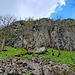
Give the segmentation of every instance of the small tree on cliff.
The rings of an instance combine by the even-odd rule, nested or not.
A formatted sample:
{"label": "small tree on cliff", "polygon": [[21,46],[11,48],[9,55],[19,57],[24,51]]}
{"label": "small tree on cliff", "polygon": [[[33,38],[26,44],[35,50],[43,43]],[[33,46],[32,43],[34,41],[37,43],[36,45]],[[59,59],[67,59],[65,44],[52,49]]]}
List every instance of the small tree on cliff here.
{"label": "small tree on cliff", "polygon": [[2,28],[2,38],[1,36],[2,40],[0,42],[2,42],[1,46],[1,50],[4,50],[5,48],[5,43],[6,39],[10,33],[10,26],[9,25],[17,19],[10,15],[1,15],[0,18],[0,24]]}
{"label": "small tree on cliff", "polygon": [[[57,18],[56,18],[52,21],[51,22],[49,26],[48,27],[48,33],[50,40],[50,45],[52,48],[52,54],[54,57],[54,50],[53,52],[55,45],[55,41],[56,43],[56,45],[58,49],[58,57],[59,57],[61,53],[60,52],[59,42],[58,41],[60,40],[59,35],[60,37],[59,30],[61,26],[62,28],[61,24],[61,20],[62,16],[57,16]],[[54,40],[53,38],[54,36]],[[54,21],[55,21],[55,22],[54,23]],[[57,35],[54,35],[55,34]],[[57,39],[56,40],[56,38],[57,38]]]}

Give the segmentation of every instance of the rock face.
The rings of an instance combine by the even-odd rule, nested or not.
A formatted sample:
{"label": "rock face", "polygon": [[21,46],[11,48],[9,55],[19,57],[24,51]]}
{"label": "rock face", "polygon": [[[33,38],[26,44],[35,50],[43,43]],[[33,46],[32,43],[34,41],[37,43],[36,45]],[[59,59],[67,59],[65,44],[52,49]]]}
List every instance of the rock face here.
{"label": "rock face", "polygon": [[30,22],[26,21],[27,22],[22,21],[18,21],[12,24],[11,27],[11,34],[10,32],[12,40],[8,40],[6,41],[6,45],[9,45],[15,47],[24,47],[29,49],[33,49],[38,47],[39,48],[43,46],[46,47],[51,47],[59,49],[70,50],[75,50],[75,25],[70,25],[66,22],[58,20],[59,21],[53,21],[49,19],[44,19],[46,18],[42,19],[41,19],[37,21],[36,20],[34,21],[28,21]]}
{"label": "rock face", "polygon": [[55,65],[50,61],[43,61],[42,60],[38,58],[39,61],[41,61],[41,62],[36,61],[38,62],[34,62],[37,60],[35,58],[35,60],[21,59],[0,59],[0,75],[21,75],[25,74],[23,75],[27,74],[27,72],[31,73],[27,75],[75,75],[75,74],[74,70],[70,70],[70,67],[69,69],[68,65],[65,64],[61,65]]}

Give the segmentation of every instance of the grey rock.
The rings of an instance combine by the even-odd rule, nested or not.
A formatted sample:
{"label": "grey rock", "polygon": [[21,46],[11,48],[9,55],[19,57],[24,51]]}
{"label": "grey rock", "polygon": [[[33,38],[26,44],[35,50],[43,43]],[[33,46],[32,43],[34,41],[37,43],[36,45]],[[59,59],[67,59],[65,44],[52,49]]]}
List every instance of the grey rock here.
{"label": "grey rock", "polygon": [[42,75],[42,73],[40,65],[37,63],[31,63],[33,62],[29,63],[29,65],[27,66],[29,66],[32,71],[33,69],[32,73],[35,75]]}
{"label": "grey rock", "polygon": [[[44,18],[42,19],[41,19],[37,21],[38,20],[33,21],[29,21],[29,22],[28,24],[23,21],[24,20],[20,21],[17,21],[11,24],[10,26],[11,32],[10,31],[11,35],[11,38],[13,38],[13,33],[14,35],[14,39],[10,40],[8,40],[6,41],[6,45],[12,46],[15,47],[22,47],[26,48],[26,45],[28,49],[32,49],[36,47],[40,47],[39,48],[43,46],[46,47],[52,47],[53,44],[54,48],[60,49],[61,51],[61,49],[68,50],[75,50],[75,25],[68,25],[66,21],[64,20],[61,24],[61,21],[58,22],[54,21],[53,23],[53,20],[49,20],[49,19]],[[65,24],[64,22],[65,21]]]}
{"label": "grey rock", "polygon": [[73,70],[70,70],[68,65],[66,64],[59,65],[57,64],[52,64],[54,63],[49,60],[48,61],[44,60],[46,61],[42,61],[40,57],[38,57],[34,60],[36,60],[36,63],[33,59],[33,61],[28,59],[10,59],[12,60],[8,59],[4,58],[6,59],[0,59],[0,61],[2,61],[3,62],[1,66],[0,67],[0,75],[22,75],[24,73],[29,72],[27,71],[31,72],[31,75],[67,75],[65,74],[70,75],[75,75],[75,72],[73,68],[71,69]]}
{"label": "grey rock", "polygon": [[38,54],[45,53],[46,52],[46,48],[44,47],[40,47],[42,48],[37,48],[37,50],[33,53]]}
{"label": "grey rock", "polygon": [[67,64],[65,64],[58,66],[59,68],[60,69],[64,71],[69,71],[69,68]]}
{"label": "grey rock", "polygon": [[75,75],[75,72],[72,72],[67,75]]}
{"label": "grey rock", "polygon": [[13,72],[12,70],[8,72],[9,75],[13,75],[14,71]]}
{"label": "grey rock", "polygon": [[4,71],[0,70],[0,74]]}

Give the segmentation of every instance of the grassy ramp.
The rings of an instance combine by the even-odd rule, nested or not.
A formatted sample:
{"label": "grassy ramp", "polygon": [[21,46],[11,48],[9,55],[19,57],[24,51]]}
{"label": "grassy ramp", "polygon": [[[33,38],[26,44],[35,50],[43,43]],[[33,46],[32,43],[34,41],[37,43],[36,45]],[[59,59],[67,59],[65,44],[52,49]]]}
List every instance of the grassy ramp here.
{"label": "grassy ramp", "polygon": [[[48,48],[46,53],[44,54],[37,54],[31,55],[33,54],[28,54],[26,50],[22,48],[15,48],[6,46],[6,50],[8,51],[1,51],[0,54],[0,58],[24,58],[33,59],[31,58],[35,57],[33,58],[42,57],[42,60],[48,60],[48,59],[58,63],[59,64],[71,64],[75,63],[75,51],[72,51],[70,52],[71,51],[61,50],[61,55],[58,57],[57,58],[58,54],[58,50],[54,50],[54,54],[56,55],[52,56],[52,49],[50,48]],[[18,54],[21,56],[18,57],[14,55]]]}

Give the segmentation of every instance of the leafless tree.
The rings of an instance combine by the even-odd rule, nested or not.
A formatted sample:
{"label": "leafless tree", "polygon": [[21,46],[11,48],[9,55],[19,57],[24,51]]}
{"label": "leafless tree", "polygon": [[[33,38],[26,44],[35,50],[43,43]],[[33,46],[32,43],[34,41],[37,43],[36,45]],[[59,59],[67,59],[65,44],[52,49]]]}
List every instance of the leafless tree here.
{"label": "leafless tree", "polygon": [[61,26],[61,20],[62,16],[57,16],[57,18],[55,18],[55,24],[52,24],[52,22],[51,22],[51,26],[47,28],[49,28],[48,31],[49,36],[50,40],[50,44],[52,48],[52,54],[54,57],[54,50],[55,46],[54,48],[55,44],[55,42],[58,50],[58,57],[62,54],[60,52],[59,41],[61,41],[59,32],[61,32],[59,30]]}
{"label": "leafless tree", "polygon": [[[14,16],[8,15],[1,15],[0,18],[0,25],[2,29],[2,39],[1,50],[4,50],[5,48],[5,44],[6,38],[9,34],[10,33],[10,29],[9,25],[13,22],[16,21],[16,18],[12,17]],[[0,40],[0,42],[1,42],[1,41]]]}

